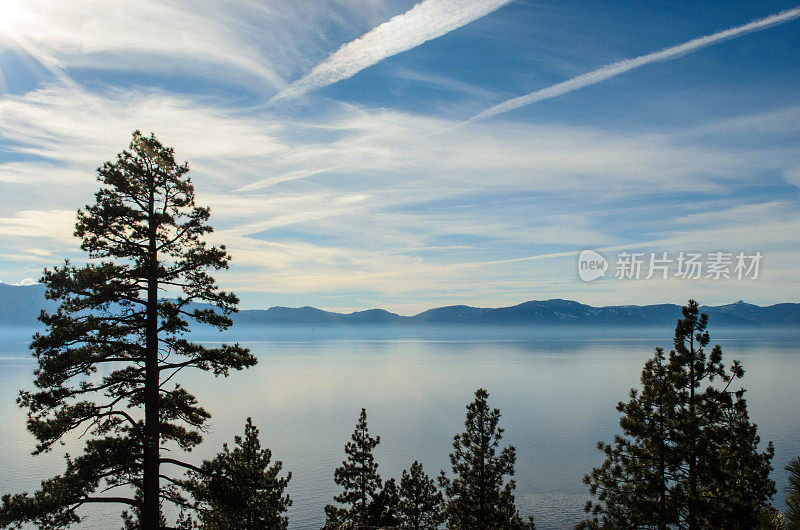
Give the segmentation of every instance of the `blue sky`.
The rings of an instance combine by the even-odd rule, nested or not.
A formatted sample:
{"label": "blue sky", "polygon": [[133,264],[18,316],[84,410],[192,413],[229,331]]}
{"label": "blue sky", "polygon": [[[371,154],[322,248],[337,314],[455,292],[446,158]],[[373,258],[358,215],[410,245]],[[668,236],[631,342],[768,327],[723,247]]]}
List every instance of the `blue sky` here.
{"label": "blue sky", "polygon": [[[437,0],[138,1],[0,0],[0,187],[6,199],[0,207],[0,282],[20,283],[65,258],[82,259],[71,233],[75,209],[90,201],[96,188],[94,169],[126,146],[132,130],[153,131],[190,163],[200,202],[211,206],[216,240],[229,246],[234,259],[231,270],[219,276],[223,286],[240,293],[244,307],[311,305],[345,310],[381,307],[408,314],[433,306],[455,304],[494,306],[557,297],[597,304],[681,302],[692,296],[706,303],[798,301],[800,244],[800,13],[792,2]],[[599,249],[612,261],[617,252],[762,252],[764,259],[758,280],[578,280],[576,256],[584,248]],[[518,107],[504,102],[542,90],[553,97]],[[722,40],[692,45],[693,40],[756,22]],[[652,62],[646,55],[686,43],[689,48]],[[630,70],[603,77],[603,66],[636,65]]]}

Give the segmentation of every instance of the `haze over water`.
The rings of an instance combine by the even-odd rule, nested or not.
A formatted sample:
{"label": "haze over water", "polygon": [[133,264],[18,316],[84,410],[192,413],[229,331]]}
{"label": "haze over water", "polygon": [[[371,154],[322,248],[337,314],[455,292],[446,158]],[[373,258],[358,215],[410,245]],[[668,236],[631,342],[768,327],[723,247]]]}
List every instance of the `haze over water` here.
{"label": "haze over water", "polygon": [[[246,416],[252,416],[261,433],[261,440],[293,475],[288,491],[295,502],[289,513],[291,529],[319,528],[324,522],[323,506],[339,491],[333,480],[333,470],[341,463],[360,408],[366,406],[371,433],[382,436],[375,452],[383,478],[397,477],[417,458],[431,477],[448,468],[452,436],[463,429],[464,409],[478,386],[490,391],[490,405],[501,408],[505,442],[517,446],[517,502],[523,516],[533,512],[539,529],[568,528],[583,517],[582,507],[589,495],[580,478],[603,460],[595,445],[598,440],[610,441],[619,430],[616,403],[627,398],[628,389],[636,387],[643,363],[658,345],[670,349],[671,329],[620,330],[443,327],[408,329],[367,326],[359,328],[239,328],[221,337],[228,341],[240,340],[260,357],[258,366],[225,379],[202,374],[188,374],[181,381],[213,415],[204,443],[185,459],[198,463],[216,452],[242,430]],[[800,332],[716,330],[711,322],[712,343],[722,344],[726,364],[739,358],[747,371],[743,383],[752,420],[758,424],[762,441],[773,440],[776,450],[773,475],[778,487],[775,505],[782,507],[785,463],[800,453],[800,396],[795,375],[800,372]],[[26,348],[31,330],[0,331],[0,417],[5,433],[0,439],[0,488],[4,492],[35,488],[41,480],[63,470],[62,452],[78,453],[77,447],[57,448],[53,454],[32,458],[33,439],[25,432],[25,415],[13,402],[19,387],[30,387],[34,363]],[[116,507],[91,514],[82,528],[119,527]],[[221,340],[219,335],[198,334],[197,340]]]}

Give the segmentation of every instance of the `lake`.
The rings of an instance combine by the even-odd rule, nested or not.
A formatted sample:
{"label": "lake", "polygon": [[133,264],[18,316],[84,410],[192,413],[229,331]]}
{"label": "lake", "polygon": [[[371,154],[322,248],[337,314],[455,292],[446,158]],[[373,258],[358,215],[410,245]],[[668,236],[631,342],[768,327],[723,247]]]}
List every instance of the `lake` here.
{"label": "lake", "polygon": [[[490,391],[490,404],[501,409],[504,441],[517,447],[517,502],[522,515],[534,514],[538,529],[568,529],[583,517],[582,508],[589,495],[580,479],[603,460],[595,442],[610,441],[618,429],[616,406],[638,382],[641,368],[656,346],[671,347],[671,329],[625,330],[503,328],[389,328],[368,326],[348,328],[318,328],[236,329],[222,337],[209,333],[196,333],[197,341],[239,340],[259,356],[258,366],[225,379],[203,374],[188,375],[181,381],[213,415],[204,443],[185,459],[198,463],[220,450],[221,444],[242,431],[246,416],[251,416],[261,432],[261,442],[294,474],[288,489],[294,501],[290,514],[290,528],[319,528],[324,522],[323,508],[339,490],[332,479],[362,406],[367,409],[370,431],[382,437],[375,453],[383,478],[396,477],[416,459],[432,477],[448,467],[452,436],[463,429],[465,407],[479,386]],[[774,477],[779,488],[774,504],[783,507],[784,465],[800,453],[800,332],[716,330],[711,325],[712,343],[722,344],[726,365],[736,358],[743,362],[749,410],[763,440],[775,442]],[[25,429],[25,414],[13,403],[19,387],[29,387],[34,364],[25,347],[31,330],[5,329],[0,332],[0,493],[36,488],[40,480],[61,471],[63,447],[52,454],[30,457],[33,441]],[[116,506],[112,515],[92,511],[82,528],[120,527]]]}

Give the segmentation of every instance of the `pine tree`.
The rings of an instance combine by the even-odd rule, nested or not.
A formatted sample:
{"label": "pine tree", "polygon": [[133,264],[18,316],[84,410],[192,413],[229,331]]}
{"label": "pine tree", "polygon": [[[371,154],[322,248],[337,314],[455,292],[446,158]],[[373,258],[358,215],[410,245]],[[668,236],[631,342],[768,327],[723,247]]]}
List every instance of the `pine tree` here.
{"label": "pine tree", "polygon": [[195,500],[195,506],[202,528],[212,530],[232,530],[237,529],[260,530],[279,530],[288,528],[288,517],[284,514],[292,503],[289,496],[283,494],[291,478],[291,472],[281,478],[282,462],[271,463],[272,454],[269,449],[261,448],[258,429],[253,425],[251,418],[247,418],[244,435],[234,437],[235,448],[231,451],[225,443],[223,450],[212,459],[205,461],[201,467],[202,472],[190,471],[191,478],[185,482],[185,486]]}
{"label": "pine tree", "polygon": [[490,409],[487,402],[489,394],[485,389],[477,389],[474,401],[467,406],[465,432],[455,435],[453,443],[454,452],[449,455],[454,478],[448,478],[443,470],[438,480],[446,495],[445,515],[448,529],[478,530],[516,528],[533,528],[532,520],[524,523],[516,509],[514,495],[515,483],[513,479],[516,454],[514,446],[499,448],[504,430],[498,426],[501,414],[498,408]]}
{"label": "pine tree", "polygon": [[704,458],[713,456],[711,449],[713,441],[714,425],[717,420],[720,405],[713,387],[707,385],[705,393],[701,392],[703,382],[724,375],[720,348],[715,347],[708,357],[704,351],[710,340],[707,330],[708,315],[700,314],[697,303],[690,299],[689,304],[682,308],[683,317],[676,325],[673,350],[670,354],[671,365],[677,367],[672,375],[675,389],[678,393],[679,404],[675,411],[675,428],[673,434],[677,452],[683,457],[675,471],[677,485],[675,492],[684,508],[679,514],[682,523],[690,530],[700,527],[702,514],[711,509],[709,496],[700,495],[708,486],[707,480],[714,471],[716,459]]}
{"label": "pine tree", "polygon": [[366,410],[362,408],[357,424],[350,441],[345,444],[345,451],[347,458],[340,467],[335,470],[334,477],[335,483],[343,488],[342,492],[334,497],[334,501],[345,506],[327,505],[325,509],[328,525],[337,526],[342,523],[347,522],[369,526],[372,522],[370,510],[373,501],[383,489],[383,482],[377,471],[378,465],[371,451],[380,443],[380,436],[371,437],[368,430]]}
{"label": "pine tree", "polygon": [[403,528],[415,530],[425,530],[438,528],[444,522],[443,511],[443,498],[434,481],[425,473],[421,463],[415,461],[408,470],[403,470],[400,485],[398,509],[400,522]]}
{"label": "pine tree", "polygon": [[[221,291],[208,271],[228,268],[229,257],[224,247],[208,246],[203,239],[211,231],[208,208],[196,206],[188,165],[176,163],[173,150],[162,145],[153,135],[146,137],[136,130],[129,148],[98,169],[99,189],[95,203],[78,212],[75,234],[92,261],[80,268],[70,263],[43,271],[47,298],[61,302],[56,313],[40,315],[47,331],[35,334],[31,346],[38,363],[34,381],[37,391],[21,391],[18,403],[28,409],[28,428],[38,441],[35,453],[50,451],[56,443],[73,432],[88,436],[82,456],[67,457],[66,472],[43,482],[42,488],[33,495],[23,494],[3,497],[0,525],[31,521],[43,528],[61,527],[81,520],[75,509],[87,503],[118,503],[134,509],[128,520],[146,529],[162,527],[161,502],[185,502],[175,485],[161,485],[162,464],[194,467],[173,457],[162,457],[162,449],[188,450],[202,441],[200,431],[209,417],[194,396],[172,379],[181,369],[194,368],[220,375],[254,365],[257,359],[239,345],[203,346],[184,339],[190,320],[224,329],[232,324],[228,314],[235,311],[238,300],[234,294]],[[133,486],[134,495],[115,494],[116,488]],[[192,302],[206,302],[217,309],[196,307]],[[176,293],[172,299],[160,295],[166,289]]]}
{"label": "pine tree", "polygon": [[370,527],[395,527],[399,524],[398,509],[398,505],[400,500],[398,490],[395,479],[393,478],[386,481],[380,490],[372,498],[367,508],[368,516],[365,524]]}
{"label": "pine tree", "polygon": [[[731,390],[731,385],[745,374],[738,360],[726,370],[722,363],[722,350],[718,345],[706,353],[710,338],[707,329],[708,316],[700,315],[697,303],[690,300],[676,326],[673,350],[666,361],[660,348],[642,371],[642,392],[632,390],[630,402],[619,404],[623,434],[616,437],[613,445],[599,443],[607,460],[584,479],[597,501],[586,504],[595,517],[582,523],[581,528],[685,528],[691,530],[701,528],[753,528],[764,518],[775,485],[769,478],[773,450],[770,442],[765,452],[759,452],[757,427],[749,422],[743,389]],[[719,378],[721,385],[713,384]]]}
{"label": "pine tree", "polygon": [[759,530],[786,530],[795,528],[788,525],[783,514],[774,507],[772,505],[762,509],[756,528]]}
{"label": "pine tree", "polygon": [[792,530],[800,530],[800,457],[796,457],[785,468],[788,473],[788,482],[786,487],[785,498],[786,510],[785,515],[788,527]]}
{"label": "pine tree", "polygon": [[617,410],[623,415],[619,422],[624,434],[616,436],[613,444],[598,443],[598,447],[606,456],[606,461],[583,479],[592,494],[598,498],[597,502],[587,502],[586,510],[596,515],[603,514],[603,525],[612,528],[652,528],[665,529],[677,521],[675,504],[668,486],[674,462],[674,456],[669,438],[670,423],[676,401],[676,395],[669,379],[669,369],[662,349],[657,347],[655,356],[646,362],[641,376],[642,392],[631,389],[629,402],[619,402]]}
{"label": "pine tree", "polygon": [[[773,482],[768,478],[773,450],[771,442],[764,453],[758,453],[756,426],[749,423],[742,389],[730,391],[731,384],[743,377],[744,371],[739,361],[734,361],[726,372],[722,360],[722,349],[718,344],[705,354],[710,338],[707,330],[708,316],[700,313],[697,302],[691,300],[682,309],[682,316],[675,328],[674,349],[670,354],[671,376],[678,400],[670,436],[677,454],[673,490],[679,506],[679,522],[689,530],[718,525],[722,522],[740,521],[733,528],[750,528],[775,491]],[[722,389],[713,384],[716,378],[721,379]],[[747,497],[746,505],[739,504]]]}
{"label": "pine tree", "polygon": [[719,528],[730,530],[744,530],[759,527],[760,522],[769,511],[768,499],[775,493],[775,483],[768,477],[773,468],[770,463],[774,453],[772,443],[768,444],[766,451],[759,453],[760,438],[757,433],[757,426],[749,421],[746,403],[743,396],[745,390],[741,389],[733,393],[726,393],[721,396],[723,402],[722,417],[717,429],[717,439],[713,442],[719,449],[715,456],[719,467],[711,476],[709,513],[703,518]]}

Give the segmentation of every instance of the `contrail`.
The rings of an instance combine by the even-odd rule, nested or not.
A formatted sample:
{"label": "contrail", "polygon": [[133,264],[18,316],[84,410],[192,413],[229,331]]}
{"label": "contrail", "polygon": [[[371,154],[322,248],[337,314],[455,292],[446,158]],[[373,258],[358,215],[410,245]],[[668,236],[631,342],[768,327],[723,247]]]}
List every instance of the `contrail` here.
{"label": "contrail", "polygon": [[487,109],[467,120],[469,122],[492,117],[518,108],[530,104],[559,96],[592,85],[634,69],[654,62],[670,60],[720,42],[800,18],[800,6],[739,26],[705,36],[697,38],[682,44],[644,55],[616,62],[602,67],[594,71],[583,74],[568,80],[522,96],[510,99]]}
{"label": "contrail", "polygon": [[326,60],[316,66],[307,74],[278,93],[271,101],[289,97],[295,97],[353,76],[360,71],[388,57],[409,50],[461,27],[498,9],[513,0],[423,0],[406,12],[396,16],[374,28],[359,38],[343,45]]}
{"label": "contrail", "polygon": [[250,192],[261,189],[270,187],[280,183],[311,177],[323,173],[340,169],[343,166],[332,166],[327,168],[315,169],[303,169],[297,170],[260,180],[240,187],[232,190],[233,193],[242,192]]}

